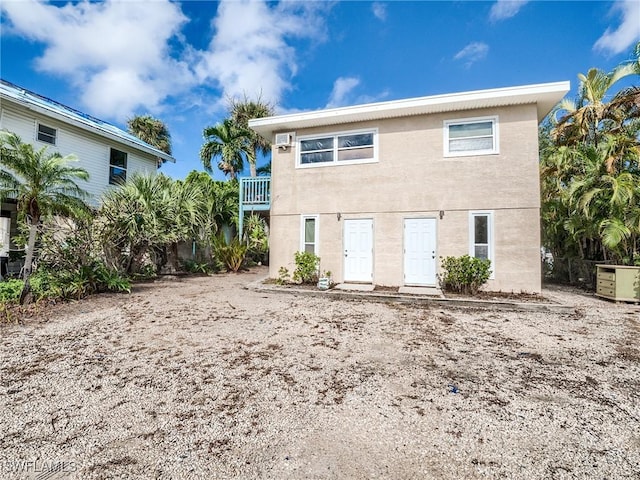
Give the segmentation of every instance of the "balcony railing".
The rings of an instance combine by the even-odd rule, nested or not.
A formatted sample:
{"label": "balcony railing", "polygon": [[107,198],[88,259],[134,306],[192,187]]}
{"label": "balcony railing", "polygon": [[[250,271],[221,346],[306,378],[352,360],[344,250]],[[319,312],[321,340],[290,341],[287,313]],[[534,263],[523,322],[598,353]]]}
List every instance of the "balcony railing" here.
{"label": "balcony railing", "polygon": [[245,177],[240,179],[240,204],[244,209],[245,211],[256,210],[268,210],[270,207],[270,187],[271,181],[270,177]]}
{"label": "balcony railing", "polygon": [[239,179],[239,232],[243,231],[244,216],[246,212],[261,211],[266,211],[270,210],[271,191],[270,192],[271,181],[271,177],[244,177]]}

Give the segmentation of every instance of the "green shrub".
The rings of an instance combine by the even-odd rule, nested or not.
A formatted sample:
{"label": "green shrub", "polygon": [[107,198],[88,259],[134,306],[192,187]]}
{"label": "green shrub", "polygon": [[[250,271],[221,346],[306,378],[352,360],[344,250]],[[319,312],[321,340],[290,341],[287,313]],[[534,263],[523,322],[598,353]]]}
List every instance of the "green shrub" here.
{"label": "green shrub", "polygon": [[303,252],[297,251],[294,257],[296,267],[293,273],[293,280],[298,283],[309,284],[317,283],[318,279],[318,273],[320,261],[320,257],[310,252]]}
{"label": "green shrub", "polygon": [[199,274],[208,274],[214,272],[214,267],[207,262],[199,262],[195,260],[191,259],[187,259],[182,262],[182,266],[184,270],[190,273]]}
{"label": "green shrub", "polygon": [[214,256],[226,267],[228,271],[238,272],[243,265],[247,251],[247,246],[241,243],[237,237],[232,239],[230,243],[227,243],[223,234],[220,234],[215,237],[212,245]]}
{"label": "green shrub", "polygon": [[53,270],[40,267],[30,278],[31,289],[36,299],[80,299],[91,294],[103,292],[131,292],[131,285],[129,279],[123,276],[116,271],[108,268],[101,262],[96,261],[90,265],[80,266],[72,270]]}
{"label": "green shrub", "polygon": [[12,279],[0,282],[0,303],[18,303],[20,296],[24,283],[22,280]]}
{"label": "green shrub", "polygon": [[464,255],[460,257],[447,257],[442,260],[442,264],[443,272],[440,276],[440,282],[443,290],[468,294],[476,294],[482,285],[486,283],[491,274],[491,261],[485,258],[485,260]]}
{"label": "green shrub", "polygon": [[245,228],[245,236],[248,247],[247,256],[252,262],[259,263],[268,263],[269,244],[268,229],[265,219],[255,214],[251,214],[247,220]]}
{"label": "green shrub", "polygon": [[289,271],[286,267],[282,266],[279,269],[278,273],[278,277],[275,282],[278,285],[285,285],[290,282],[290,275]]}

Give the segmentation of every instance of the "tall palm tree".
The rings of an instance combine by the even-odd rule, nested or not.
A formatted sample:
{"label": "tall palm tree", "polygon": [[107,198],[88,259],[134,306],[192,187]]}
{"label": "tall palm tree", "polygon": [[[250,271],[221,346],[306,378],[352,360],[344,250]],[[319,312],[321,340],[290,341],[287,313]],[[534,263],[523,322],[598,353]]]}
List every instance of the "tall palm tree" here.
{"label": "tall palm tree", "polygon": [[271,152],[271,143],[249,128],[248,123],[250,119],[269,117],[274,115],[274,109],[272,105],[264,101],[259,97],[255,100],[250,100],[245,96],[243,100],[230,99],[230,104],[231,120],[239,127],[245,130],[247,134],[247,140],[249,145],[247,158],[250,168],[250,174],[252,178],[257,176],[256,164],[257,158],[257,154],[261,153],[266,156]]}
{"label": "tall palm tree", "polygon": [[[127,121],[128,132],[161,151],[171,155],[172,150],[171,145],[171,137],[168,128],[164,122],[149,115],[135,116]],[[158,159],[158,167],[163,161],[162,159]]]}
{"label": "tall palm tree", "polygon": [[637,66],[632,63],[625,63],[618,66],[612,71],[608,73],[597,68],[590,69],[586,74],[577,74],[580,82],[578,99],[574,101],[565,99],[557,106],[555,113],[564,112],[558,119],[552,134],[558,143],[569,145],[584,142],[597,146],[601,137],[603,122],[608,122],[607,130],[620,127],[620,121],[629,120],[629,116],[616,114],[619,109],[629,109],[640,100],[640,89],[623,89],[607,103],[607,96],[611,88],[620,80],[628,76],[637,74]]}
{"label": "tall palm tree", "polygon": [[243,171],[245,158],[250,156],[250,147],[247,141],[248,133],[246,129],[238,127],[231,119],[225,119],[224,121],[213,126],[207,127],[203,130],[203,135],[205,142],[201,148],[200,153],[200,158],[206,171],[212,173],[211,163],[212,159],[219,158],[218,167],[225,175],[229,175],[231,179],[235,179],[238,173]]}
{"label": "tall palm tree", "polygon": [[0,195],[1,199],[12,198],[17,199],[18,211],[25,215],[29,230],[29,236],[24,269],[25,289],[21,301],[29,290],[28,279],[31,273],[38,226],[43,217],[56,214],[69,216],[85,208],[84,200],[89,194],[78,185],[77,180],[89,180],[89,175],[86,170],[68,164],[78,159],[73,155],[62,156],[58,153],[46,154],[46,146],[36,151],[32,145],[23,143],[16,134],[3,131],[0,135]]}

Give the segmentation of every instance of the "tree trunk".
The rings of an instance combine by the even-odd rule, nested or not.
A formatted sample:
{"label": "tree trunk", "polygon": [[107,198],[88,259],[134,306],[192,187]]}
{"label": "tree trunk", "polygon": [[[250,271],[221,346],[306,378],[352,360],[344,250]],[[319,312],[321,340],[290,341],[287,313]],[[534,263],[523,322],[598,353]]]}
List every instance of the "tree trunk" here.
{"label": "tree trunk", "polygon": [[24,285],[20,297],[20,303],[21,305],[25,304],[30,292],[30,283],[29,278],[31,274],[37,231],[39,221],[33,218],[29,228],[29,236],[27,250],[23,272]]}
{"label": "tree trunk", "polygon": [[255,150],[252,153],[251,151],[247,157],[250,169],[250,175],[251,177],[255,177],[257,176],[256,165],[256,160],[257,156]]}

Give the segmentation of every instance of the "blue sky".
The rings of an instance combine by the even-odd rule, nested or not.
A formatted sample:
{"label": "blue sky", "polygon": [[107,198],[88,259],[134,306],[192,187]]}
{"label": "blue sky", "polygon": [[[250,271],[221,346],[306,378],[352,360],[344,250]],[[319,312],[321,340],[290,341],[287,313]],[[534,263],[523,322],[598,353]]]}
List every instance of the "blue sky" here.
{"label": "blue sky", "polygon": [[165,121],[171,131],[176,165],[164,165],[161,171],[180,179],[193,169],[202,170],[198,154],[202,141],[202,129],[225,118],[228,97],[260,96],[276,105],[277,112],[285,113],[461,91],[570,80],[575,95],[578,73],[596,67],[608,70],[629,57],[633,45],[640,40],[640,0],[607,2],[505,1],[328,2],[196,1],[140,0],[93,2],[43,2],[35,0],[2,0],[0,76],[9,81],[124,128],[127,117],[148,113]]}

